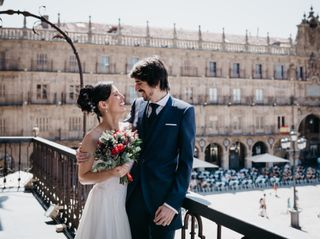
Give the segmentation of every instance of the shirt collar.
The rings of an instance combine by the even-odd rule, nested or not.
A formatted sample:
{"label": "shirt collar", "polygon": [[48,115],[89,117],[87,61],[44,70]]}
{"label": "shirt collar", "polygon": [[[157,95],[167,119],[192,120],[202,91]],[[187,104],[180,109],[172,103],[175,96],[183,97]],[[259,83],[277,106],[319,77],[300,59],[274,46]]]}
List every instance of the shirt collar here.
{"label": "shirt collar", "polygon": [[155,103],[162,107],[166,107],[165,106],[167,103],[169,99],[170,95],[168,92],[163,98],[156,102]]}

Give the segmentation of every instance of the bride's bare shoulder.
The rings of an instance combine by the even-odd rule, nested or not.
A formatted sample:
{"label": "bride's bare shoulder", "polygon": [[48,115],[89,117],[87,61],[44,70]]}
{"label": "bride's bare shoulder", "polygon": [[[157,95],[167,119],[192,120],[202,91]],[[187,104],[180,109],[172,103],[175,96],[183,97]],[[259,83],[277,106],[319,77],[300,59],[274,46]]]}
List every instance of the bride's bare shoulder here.
{"label": "bride's bare shoulder", "polygon": [[97,127],[94,128],[87,132],[81,143],[82,150],[85,152],[89,152],[94,151],[94,150],[96,146],[97,141],[99,138],[101,134],[101,133]]}

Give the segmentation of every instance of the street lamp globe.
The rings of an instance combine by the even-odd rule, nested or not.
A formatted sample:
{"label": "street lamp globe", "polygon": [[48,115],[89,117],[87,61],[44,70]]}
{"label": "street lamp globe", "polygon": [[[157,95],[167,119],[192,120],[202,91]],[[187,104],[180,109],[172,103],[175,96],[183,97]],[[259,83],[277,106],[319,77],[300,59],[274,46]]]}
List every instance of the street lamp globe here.
{"label": "street lamp globe", "polygon": [[292,130],[291,130],[289,134],[290,136],[291,141],[295,142],[296,140],[297,142],[298,135],[296,131]]}
{"label": "street lamp globe", "polygon": [[297,146],[299,150],[302,150],[306,148],[306,139],[303,137],[301,137],[301,138],[297,140]]}
{"label": "street lamp globe", "polygon": [[282,149],[286,149],[290,148],[290,142],[289,138],[285,137],[287,138],[282,138],[281,141],[281,145]]}

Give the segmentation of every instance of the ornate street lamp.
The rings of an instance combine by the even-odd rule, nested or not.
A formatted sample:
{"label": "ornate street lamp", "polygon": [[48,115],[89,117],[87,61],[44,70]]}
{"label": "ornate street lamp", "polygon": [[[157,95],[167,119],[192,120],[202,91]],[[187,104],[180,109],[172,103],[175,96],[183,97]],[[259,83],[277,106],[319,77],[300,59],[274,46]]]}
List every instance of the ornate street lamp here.
{"label": "ornate street lamp", "polygon": [[[79,55],[70,37],[62,30],[57,26],[49,21],[46,17],[42,16],[39,16],[26,11],[13,10],[9,9],[11,10],[1,11],[0,10],[0,15],[3,14],[8,15],[12,15],[16,14],[20,15],[20,14],[26,17],[31,17],[36,18],[46,23],[52,27],[56,30],[61,34],[54,37],[66,39],[67,42],[71,47],[76,58],[79,70],[80,78],[80,88],[83,88],[83,76],[81,63]],[[85,136],[86,130],[86,115],[87,114],[83,113],[83,136]],[[3,0],[0,0],[0,3],[3,3]],[[0,20],[1,22],[1,17]]]}
{"label": "ornate street lamp", "polygon": [[[291,219],[291,226],[298,229],[302,229],[301,228],[299,224],[299,214],[300,212],[297,206],[296,183],[295,171],[296,167],[296,153],[306,148],[306,138],[302,137],[298,139],[298,134],[295,130],[291,130],[288,137],[281,139],[281,147],[289,153],[289,157],[293,160],[293,208],[290,209]],[[299,158],[299,153],[298,156]]]}

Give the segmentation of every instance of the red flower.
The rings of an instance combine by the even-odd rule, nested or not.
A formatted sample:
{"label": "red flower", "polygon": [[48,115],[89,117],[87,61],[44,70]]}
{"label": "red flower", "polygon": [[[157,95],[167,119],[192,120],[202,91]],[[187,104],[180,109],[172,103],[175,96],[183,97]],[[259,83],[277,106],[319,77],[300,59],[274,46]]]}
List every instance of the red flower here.
{"label": "red flower", "polygon": [[125,149],[124,145],[120,143],[120,145],[119,143],[116,147],[118,151],[118,153],[120,153],[124,151]]}
{"label": "red flower", "polygon": [[111,150],[111,154],[114,155],[115,155],[119,153],[118,148],[117,146],[115,147]]}

